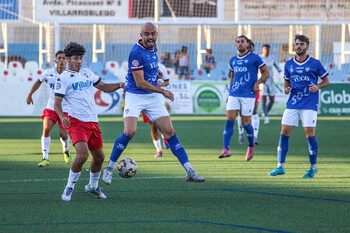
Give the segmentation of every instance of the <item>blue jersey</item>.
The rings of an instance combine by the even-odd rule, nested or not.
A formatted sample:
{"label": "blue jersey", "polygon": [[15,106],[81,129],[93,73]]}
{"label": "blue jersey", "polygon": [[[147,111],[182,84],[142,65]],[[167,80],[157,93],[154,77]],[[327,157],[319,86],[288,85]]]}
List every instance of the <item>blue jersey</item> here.
{"label": "blue jersey", "polygon": [[237,55],[231,58],[229,63],[230,65],[230,69],[233,73],[233,79],[232,84],[230,87],[229,95],[234,97],[238,97],[255,98],[254,88],[254,84],[258,81],[258,69],[265,65],[260,56],[249,51],[246,55],[242,56]]}
{"label": "blue jersey", "polygon": [[136,44],[135,44],[131,50],[128,61],[128,73],[126,77],[125,91],[137,94],[147,94],[154,93],[137,87],[135,80],[133,76],[132,71],[143,70],[144,74],[144,79],[148,82],[155,86],[159,85],[158,84],[158,58],[156,53],[157,49],[156,48],[156,43],[153,49],[148,49],[143,46],[141,40]]}
{"label": "blue jersey", "polygon": [[320,61],[308,56],[306,60],[302,62],[298,61],[294,58],[286,62],[284,71],[285,79],[290,81],[291,86],[291,90],[289,98],[287,104],[287,109],[301,109],[318,110],[319,96],[319,91],[312,93],[308,90],[311,83],[317,85],[319,76],[321,78],[327,77],[328,73],[322,65]]}

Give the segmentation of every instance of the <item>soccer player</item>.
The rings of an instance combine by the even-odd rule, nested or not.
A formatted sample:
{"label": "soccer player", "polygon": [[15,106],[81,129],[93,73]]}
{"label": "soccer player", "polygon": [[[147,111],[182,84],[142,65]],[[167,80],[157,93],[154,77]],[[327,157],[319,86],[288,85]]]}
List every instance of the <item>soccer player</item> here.
{"label": "soccer player", "polygon": [[[90,172],[90,180],[89,184],[85,186],[85,191],[95,194],[99,198],[106,198],[98,185],[102,166],[104,159],[102,136],[98,123],[98,116],[95,108],[94,91],[94,87],[105,92],[112,92],[124,86],[124,83],[116,83],[106,84],[102,82],[100,77],[87,68],[82,68],[83,58],[86,51],[82,45],[71,41],[65,48],[64,51],[68,65],[68,69],[63,72],[58,78],[55,87],[55,110],[65,128],[67,128],[72,139],[72,143],[75,148],[77,153],[70,170],[67,184],[63,192],[62,197],[62,201],[70,201],[75,184],[80,176],[83,164],[87,161],[90,149],[92,157]],[[64,97],[68,104],[68,117],[62,112],[62,103]]]}
{"label": "soccer player", "polygon": [[150,120],[160,131],[168,141],[171,151],[178,159],[183,166],[186,172],[186,181],[191,182],[205,182],[205,178],[198,176],[191,166],[184,148],[180,142],[173,128],[169,114],[164,105],[164,99],[161,95],[173,101],[174,97],[173,93],[158,87],[158,58],[156,53],[157,49],[156,41],[158,36],[157,28],[152,22],[147,22],[142,26],[140,35],[142,39],[137,42],[133,47],[129,55],[129,66],[127,80],[125,87],[126,92],[125,97],[125,105],[123,117],[124,119],[124,131],[116,140],[111,154],[109,163],[103,171],[103,175],[102,179],[106,184],[110,184],[112,180],[113,170],[118,159],[136,133],[138,118],[141,112],[144,112]]}
{"label": "soccer player", "polygon": [[[325,70],[320,61],[313,58],[306,54],[309,47],[309,38],[303,35],[296,35],[294,49],[295,47],[296,57],[286,62],[284,70],[284,75],[285,81],[284,86],[285,94],[290,94],[282,119],[282,126],[277,153],[278,166],[271,172],[267,174],[271,176],[281,175],[285,174],[285,161],[289,146],[289,138],[294,127],[299,125],[298,124],[300,118],[304,129],[308,146],[310,167],[306,174],[302,178],[313,178],[318,169],[316,165],[318,152],[318,144],[315,135],[315,130],[317,118],[317,114],[319,99],[319,89],[325,88],[329,85],[328,72]],[[318,82],[319,76],[322,80],[319,84]]]}
{"label": "soccer player", "polygon": [[[270,55],[270,45],[268,44],[264,44],[262,48],[262,53],[261,57],[269,69],[270,71],[270,77],[269,77],[264,85],[262,99],[262,103],[264,115],[264,124],[269,124],[269,121],[268,114],[272,107],[274,103],[276,92],[276,88],[274,82],[272,70],[274,66],[280,74],[282,71],[278,64],[277,60],[274,55]],[[266,105],[267,100],[267,96],[269,96],[269,103],[270,104]]]}
{"label": "soccer player", "polygon": [[[258,110],[258,108],[260,97],[260,92],[257,92],[256,94],[254,106],[251,123],[253,127],[254,131],[254,144],[256,145],[259,143],[257,138],[258,136],[260,122],[257,110]],[[245,144],[244,133],[244,127],[243,127],[240,115],[241,114],[237,115],[237,122],[238,126],[239,138],[238,137],[239,144]],[[255,49],[255,44],[251,41],[253,40],[248,39],[248,45],[247,49],[252,53],[253,53]]]}
{"label": "soccer player", "polygon": [[[253,158],[255,149],[254,138],[254,129],[250,123],[250,119],[253,112],[256,95],[259,91],[259,85],[265,82],[269,75],[269,70],[259,56],[250,52],[247,48],[249,44],[247,37],[243,35],[236,37],[236,47],[238,51],[238,54],[230,59],[230,85],[229,96],[226,109],[227,113],[227,118],[225,128],[223,134],[223,143],[224,147],[222,152],[219,156],[219,158],[224,158],[232,156],[229,150],[231,137],[233,136],[234,123],[238,113],[241,113],[242,124],[247,133],[248,145],[246,156],[246,160],[249,161]],[[258,68],[261,72],[261,77],[258,81]]]}
{"label": "soccer player", "polygon": [[[71,162],[71,157],[69,153],[69,144],[70,138],[68,134],[68,131],[64,129],[59,118],[56,113],[54,109],[54,101],[55,97],[54,92],[55,84],[58,77],[65,69],[67,63],[65,59],[64,51],[60,50],[55,53],[55,61],[56,67],[51,68],[47,69],[42,73],[38,79],[33,85],[28,95],[26,100],[27,104],[34,104],[32,97],[33,93],[40,87],[43,82],[49,83],[49,99],[46,108],[45,108],[41,117],[43,120],[43,131],[41,141],[43,157],[42,161],[38,165],[38,167],[44,167],[49,166],[49,150],[51,143],[51,139],[50,134],[57,121],[59,125],[59,130],[60,140],[62,144],[63,150],[64,159],[66,163]],[[64,113],[67,114],[68,108],[66,101],[62,101],[62,108]]]}
{"label": "soccer player", "polygon": [[[150,124],[151,134],[152,139],[155,147],[157,151],[156,155],[153,157],[161,157],[163,156],[161,143],[157,128],[155,126],[149,119],[146,114],[142,112],[143,121],[144,123],[148,123]],[[158,78],[163,80],[163,82],[159,80],[158,81],[158,87],[164,87],[169,85],[169,77],[167,73],[166,67],[162,64],[158,62],[159,70]],[[165,148],[168,149],[169,145],[163,134],[161,134],[162,140]]]}

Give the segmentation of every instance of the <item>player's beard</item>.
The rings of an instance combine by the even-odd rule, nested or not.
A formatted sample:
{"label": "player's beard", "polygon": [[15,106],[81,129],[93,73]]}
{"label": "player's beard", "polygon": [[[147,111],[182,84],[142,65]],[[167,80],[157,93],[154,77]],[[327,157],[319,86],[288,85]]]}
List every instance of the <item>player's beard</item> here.
{"label": "player's beard", "polygon": [[[153,49],[153,48],[155,44],[155,40],[145,40],[144,43],[147,48],[152,49]],[[149,43],[154,43],[152,45]]]}
{"label": "player's beard", "polygon": [[306,54],[307,48],[299,50],[296,50],[296,54],[299,56],[301,56],[305,54]]}

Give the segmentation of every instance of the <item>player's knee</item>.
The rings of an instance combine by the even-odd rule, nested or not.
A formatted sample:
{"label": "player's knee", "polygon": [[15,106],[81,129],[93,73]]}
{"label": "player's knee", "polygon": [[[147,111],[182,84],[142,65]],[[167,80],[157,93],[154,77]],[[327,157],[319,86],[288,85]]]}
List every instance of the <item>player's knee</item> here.
{"label": "player's knee", "polygon": [[125,129],[124,134],[129,137],[134,137],[136,133],[136,130],[126,130]]}

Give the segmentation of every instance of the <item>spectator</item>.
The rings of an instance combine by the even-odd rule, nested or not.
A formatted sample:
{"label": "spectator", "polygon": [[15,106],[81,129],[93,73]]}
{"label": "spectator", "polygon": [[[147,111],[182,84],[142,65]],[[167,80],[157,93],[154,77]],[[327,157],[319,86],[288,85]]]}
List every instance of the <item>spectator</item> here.
{"label": "spectator", "polygon": [[173,60],[172,59],[172,63],[175,69],[175,73],[177,74],[179,65],[180,51],[178,50],[175,51],[175,56]]}
{"label": "spectator", "polygon": [[169,52],[165,52],[161,60],[161,63],[166,67],[171,67],[172,65],[171,57]]}
{"label": "spectator", "polygon": [[189,80],[190,70],[190,61],[189,63],[190,58],[187,52],[188,50],[189,49],[185,46],[183,46],[181,50],[180,56],[179,59],[179,66],[177,74],[178,74],[178,79],[181,80],[183,75],[184,75],[186,80]]}
{"label": "spectator", "polygon": [[212,53],[212,49],[208,48],[207,50],[206,48],[206,51],[204,59],[204,68],[206,71],[208,76],[209,73],[210,75],[210,70],[215,68],[216,66],[215,58],[211,55]]}

